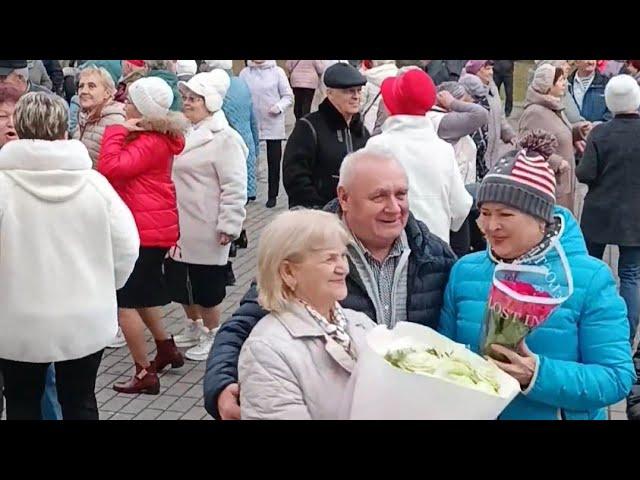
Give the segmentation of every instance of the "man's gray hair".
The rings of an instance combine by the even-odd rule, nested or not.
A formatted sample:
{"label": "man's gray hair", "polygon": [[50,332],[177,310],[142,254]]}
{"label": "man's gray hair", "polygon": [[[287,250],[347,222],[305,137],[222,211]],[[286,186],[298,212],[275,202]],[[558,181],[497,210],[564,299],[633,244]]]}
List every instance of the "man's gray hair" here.
{"label": "man's gray hair", "polygon": [[356,164],[360,161],[366,160],[370,162],[381,161],[393,161],[399,166],[406,175],[406,170],[393,151],[386,147],[374,144],[367,144],[365,147],[350,154],[345,157],[341,165],[338,186],[346,187],[353,178],[353,171]]}
{"label": "man's gray hair", "polygon": [[65,101],[60,97],[53,94],[41,92],[33,92],[23,95],[17,103],[14,114],[16,133],[20,139],[43,140],[53,141],[64,139],[68,128],[68,110]]}
{"label": "man's gray hair", "polygon": [[23,68],[14,69],[12,73],[19,76],[23,79],[24,82],[27,82],[29,79],[29,67],[25,67]]}

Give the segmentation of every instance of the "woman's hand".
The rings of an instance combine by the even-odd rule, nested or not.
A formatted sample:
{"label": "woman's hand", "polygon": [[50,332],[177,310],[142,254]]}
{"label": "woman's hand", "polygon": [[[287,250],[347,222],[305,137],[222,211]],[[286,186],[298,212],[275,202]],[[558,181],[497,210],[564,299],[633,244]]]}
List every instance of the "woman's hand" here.
{"label": "woman's hand", "polygon": [[446,110],[449,111],[451,110],[451,105],[455,99],[451,93],[443,90],[443,91],[437,93],[437,104]]}
{"label": "woman's hand", "polygon": [[497,365],[501,369],[518,381],[523,389],[529,386],[533,377],[536,367],[537,359],[526,346],[523,339],[517,346],[517,353],[501,345],[494,344],[490,345],[494,352],[504,355],[509,361],[509,363],[503,362],[490,358],[490,361]]}
{"label": "woman's hand", "polygon": [[220,245],[225,246],[230,243],[233,239],[230,235],[228,235],[225,233],[220,233]]}
{"label": "woman's hand", "polygon": [[121,125],[131,132],[138,131],[143,131],[144,129],[139,126],[139,122],[143,119],[139,118],[135,118],[137,119],[128,119]]}
{"label": "woman's hand", "polygon": [[270,108],[269,113],[272,115],[276,116],[282,113],[278,105],[274,105]]}
{"label": "woman's hand", "polygon": [[575,142],[574,141],[574,146],[577,152],[582,155],[584,153],[586,146],[586,142],[583,140],[579,140]]}

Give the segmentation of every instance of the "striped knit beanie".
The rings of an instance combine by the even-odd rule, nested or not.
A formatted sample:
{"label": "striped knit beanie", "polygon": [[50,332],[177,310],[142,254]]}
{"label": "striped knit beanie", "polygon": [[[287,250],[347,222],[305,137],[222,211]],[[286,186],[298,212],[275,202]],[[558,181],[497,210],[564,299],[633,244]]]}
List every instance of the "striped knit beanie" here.
{"label": "striped knit beanie", "polygon": [[554,173],[548,164],[544,156],[526,149],[522,149],[500,160],[484,178],[478,190],[477,199],[478,206],[486,202],[494,202],[506,205],[548,222],[552,220],[553,209],[556,202],[555,194],[556,184]]}

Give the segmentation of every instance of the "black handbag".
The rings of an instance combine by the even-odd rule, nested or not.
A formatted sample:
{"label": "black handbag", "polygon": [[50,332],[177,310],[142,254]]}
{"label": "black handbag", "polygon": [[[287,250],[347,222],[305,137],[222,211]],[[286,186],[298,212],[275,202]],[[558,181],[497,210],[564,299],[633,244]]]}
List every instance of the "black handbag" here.
{"label": "black handbag", "polygon": [[245,229],[243,229],[240,235],[234,242],[236,244],[237,248],[246,249],[248,246],[248,239],[247,234]]}

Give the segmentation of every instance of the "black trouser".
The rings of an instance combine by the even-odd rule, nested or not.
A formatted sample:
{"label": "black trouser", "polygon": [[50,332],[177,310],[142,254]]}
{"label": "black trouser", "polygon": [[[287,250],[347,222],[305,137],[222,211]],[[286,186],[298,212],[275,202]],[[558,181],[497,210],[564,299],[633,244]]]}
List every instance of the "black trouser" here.
{"label": "black trouser", "polygon": [[459,257],[461,257],[469,253],[470,253],[470,247],[471,241],[470,234],[469,215],[460,228],[457,232],[450,231],[450,245],[455,254]]}
{"label": "black trouser", "polygon": [[279,191],[280,175],[282,152],[282,140],[266,140],[267,157],[268,165],[268,199],[277,198]]}
{"label": "black trouser", "polygon": [[502,71],[498,71],[494,69],[493,77],[499,92],[502,84],[504,84],[505,92],[505,115],[508,116],[511,114],[513,105],[513,77],[514,73],[513,70]]}
{"label": "black trouser", "polygon": [[295,102],[294,103],[294,113],[296,120],[297,120],[306,115],[310,112],[312,103],[315,93],[315,89],[307,88],[298,88],[296,87],[291,90],[293,90]]}
{"label": "black trouser", "polygon": [[[56,382],[57,393],[64,420],[99,420],[97,402],[95,396],[95,382],[103,351],[103,349],[95,353],[82,358],[67,361],[55,362]],[[4,375],[7,420],[42,420],[41,401],[45,386],[46,374],[50,363],[34,363],[22,362],[0,359],[0,367]]]}

